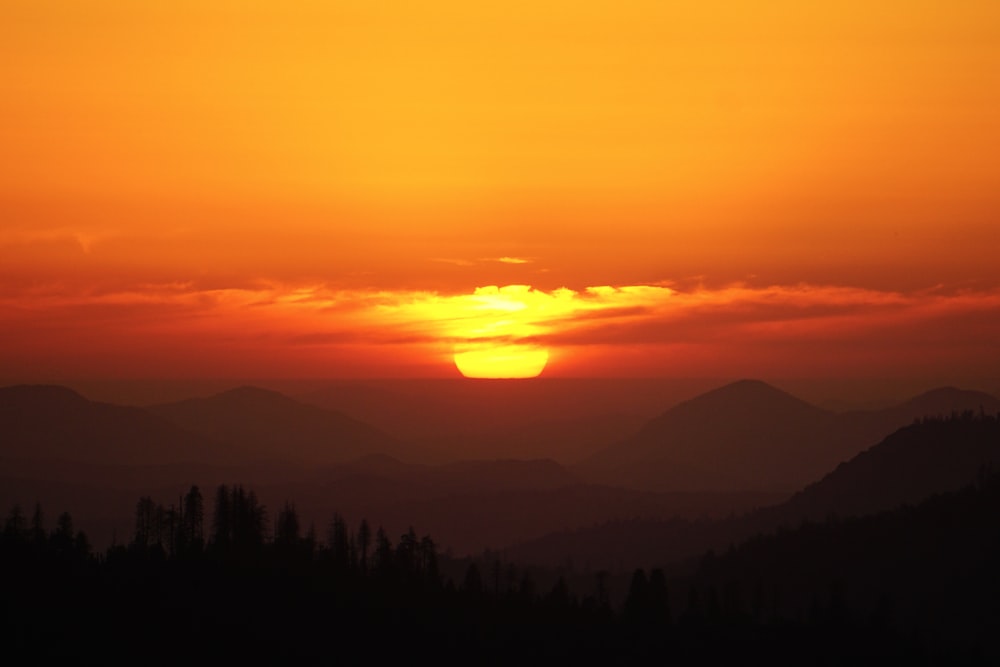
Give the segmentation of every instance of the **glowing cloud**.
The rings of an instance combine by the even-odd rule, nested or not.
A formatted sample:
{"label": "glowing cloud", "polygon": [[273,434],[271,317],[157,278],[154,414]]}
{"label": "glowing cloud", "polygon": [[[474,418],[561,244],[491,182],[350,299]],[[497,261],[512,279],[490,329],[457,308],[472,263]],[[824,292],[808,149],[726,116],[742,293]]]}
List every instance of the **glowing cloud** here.
{"label": "glowing cloud", "polygon": [[138,284],[127,290],[76,289],[66,285],[32,286],[0,296],[0,324],[5,335],[0,364],[15,374],[65,366],[80,374],[337,376],[440,375],[459,369],[482,375],[472,364],[513,363],[503,354],[519,352],[525,365],[554,374],[679,374],[696,375],[769,374],[933,374],[943,370],[974,375],[1000,366],[995,340],[1000,339],[1000,290],[896,292],[834,286],[800,285],[758,287],[745,285],[684,290],[662,285],[606,286],[545,291],[525,285],[485,286],[465,294],[407,291],[335,290],[324,284],[294,285],[259,283],[239,287],[201,288],[190,283]]}

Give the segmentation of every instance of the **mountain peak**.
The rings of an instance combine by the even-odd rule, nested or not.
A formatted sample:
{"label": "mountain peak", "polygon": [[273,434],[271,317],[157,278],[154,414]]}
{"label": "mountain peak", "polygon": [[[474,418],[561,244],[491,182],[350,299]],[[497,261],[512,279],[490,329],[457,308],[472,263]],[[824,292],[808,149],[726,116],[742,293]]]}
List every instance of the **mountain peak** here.
{"label": "mountain peak", "polygon": [[820,465],[814,445],[834,415],[759,380],[743,379],[712,390],[676,405],[649,422],[635,435],[596,454],[587,464],[599,470],[599,479],[659,490],[765,490],[786,489],[811,478]]}
{"label": "mountain peak", "polygon": [[903,405],[932,408],[941,411],[963,411],[977,405],[991,412],[1000,402],[996,397],[981,391],[959,389],[950,385],[929,390],[906,401]]}
{"label": "mountain peak", "polygon": [[761,380],[753,379],[742,379],[709,391],[682,403],[666,413],[696,411],[736,411],[741,413],[752,412],[762,414],[775,411],[793,410],[820,413],[825,411]]}
{"label": "mountain peak", "polygon": [[193,399],[206,405],[226,406],[230,409],[248,410],[261,409],[271,409],[286,410],[304,407],[292,398],[280,392],[250,385],[243,385],[200,399]]}
{"label": "mountain peak", "polygon": [[374,447],[385,447],[390,439],[375,428],[337,412],[302,403],[277,391],[244,385],[211,396],[152,406],[150,410],[183,428],[213,439],[231,444],[254,456],[325,463],[337,462],[374,452]]}
{"label": "mountain peak", "polygon": [[788,393],[762,380],[753,378],[743,378],[717,388],[705,393],[710,394],[714,392],[729,392],[760,393],[777,394],[791,396]]}

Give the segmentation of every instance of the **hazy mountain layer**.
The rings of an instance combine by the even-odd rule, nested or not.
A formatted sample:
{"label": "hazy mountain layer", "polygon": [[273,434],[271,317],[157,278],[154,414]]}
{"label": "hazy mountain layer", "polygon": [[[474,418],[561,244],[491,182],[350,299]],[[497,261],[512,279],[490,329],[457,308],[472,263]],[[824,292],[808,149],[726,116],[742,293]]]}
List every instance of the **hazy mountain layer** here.
{"label": "hazy mountain layer", "polygon": [[149,407],[150,411],[190,431],[232,444],[248,459],[268,459],[310,463],[328,463],[344,461],[368,454],[385,453],[399,448],[390,437],[369,425],[340,413],[301,403],[277,392],[251,387],[241,387],[217,395]]}
{"label": "hazy mountain layer", "polygon": [[39,459],[98,463],[131,464],[236,461],[236,454],[229,446],[183,429],[165,419],[143,409],[93,402],[64,387],[43,385],[20,385],[0,389],[0,457],[15,459]]}
{"label": "hazy mountain layer", "polygon": [[780,526],[794,526],[804,520],[822,520],[832,515],[865,515],[919,502],[934,494],[957,490],[980,479],[1000,464],[1000,417],[969,415],[946,419],[928,419],[901,429],[834,470],[785,502],[724,521],[650,520],[614,521],[590,528],[560,531],[536,541],[509,548],[507,553],[524,562],[559,564],[569,556],[609,567],[622,563],[658,566],[693,556],[709,548],[724,549],[731,543],[761,532],[773,531]]}
{"label": "hazy mountain layer", "polygon": [[745,380],[721,387],[673,407],[645,425],[639,432],[618,442],[591,457],[579,467],[580,474],[596,482],[625,485],[650,490],[795,490],[813,481],[837,465],[917,418],[971,410],[993,413],[1000,410],[1000,401],[990,395],[948,388],[935,390],[885,410],[835,413],[812,406],[761,381]]}

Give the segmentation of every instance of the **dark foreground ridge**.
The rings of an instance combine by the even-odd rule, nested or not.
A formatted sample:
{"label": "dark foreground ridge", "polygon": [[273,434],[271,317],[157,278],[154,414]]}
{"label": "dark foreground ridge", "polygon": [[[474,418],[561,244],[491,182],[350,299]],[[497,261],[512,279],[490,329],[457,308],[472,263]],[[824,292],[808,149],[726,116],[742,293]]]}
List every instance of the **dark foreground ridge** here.
{"label": "dark foreground ridge", "polygon": [[66,512],[48,532],[42,510],[10,509],[0,541],[0,565],[5,581],[0,632],[0,645],[9,656],[70,660],[77,664],[234,664],[316,664],[425,658],[441,663],[526,664],[577,661],[587,664],[714,664],[734,660],[781,665],[866,664],[990,663],[1000,656],[991,638],[999,623],[1000,578],[994,565],[1000,561],[1000,477],[984,469],[975,485],[875,516],[808,523],[751,539],[721,555],[705,554],[693,575],[670,575],[659,569],[636,571],[623,605],[610,603],[605,572],[593,573],[592,593],[576,595],[562,578],[542,588],[533,572],[509,564],[501,572],[482,561],[454,560],[439,553],[433,540],[411,529],[395,542],[363,521],[353,530],[336,514],[321,538],[314,529],[303,530],[293,504],[284,504],[272,522],[253,492],[238,486],[216,488],[211,516],[196,486],[176,506],[164,507],[145,497],[137,503],[132,541],[95,555]]}

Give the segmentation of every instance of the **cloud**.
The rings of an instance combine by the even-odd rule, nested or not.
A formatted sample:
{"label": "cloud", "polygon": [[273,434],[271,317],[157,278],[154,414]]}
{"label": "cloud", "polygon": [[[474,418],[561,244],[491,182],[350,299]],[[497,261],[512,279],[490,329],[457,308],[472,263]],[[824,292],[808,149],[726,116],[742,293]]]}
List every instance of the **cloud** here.
{"label": "cloud", "polygon": [[207,288],[184,282],[138,284],[126,289],[111,290],[56,284],[0,293],[0,327],[6,347],[1,359],[64,348],[95,356],[112,355],[129,347],[221,350],[256,364],[255,357],[279,359],[297,349],[348,355],[357,366],[369,358],[448,358],[454,348],[466,343],[527,344],[561,350],[564,364],[588,350],[607,359],[634,358],[636,364],[672,363],[735,364],[755,359],[775,365],[857,364],[933,365],[936,359],[1000,371],[1000,356],[994,342],[1000,338],[1000,290],[899,292],[830,285],[790,285],[675,288],[663,285],[594,286],[581,289],[537,290],[528,285],[486,285],[467,293],[449,294],[428,291],[340,290],[321,283],[291,285],[258,281],[235,286]]}
{"label": "cloud", "polygon": [[473,260],[458,258],[432,258],[430,261],[464,267],[471,267],[489,263],[498,263],[514,265],[521,265],[531,263],[535,261],[533,258],[527,258],[512,256],[502,256],[500,257],[483,257]]}

